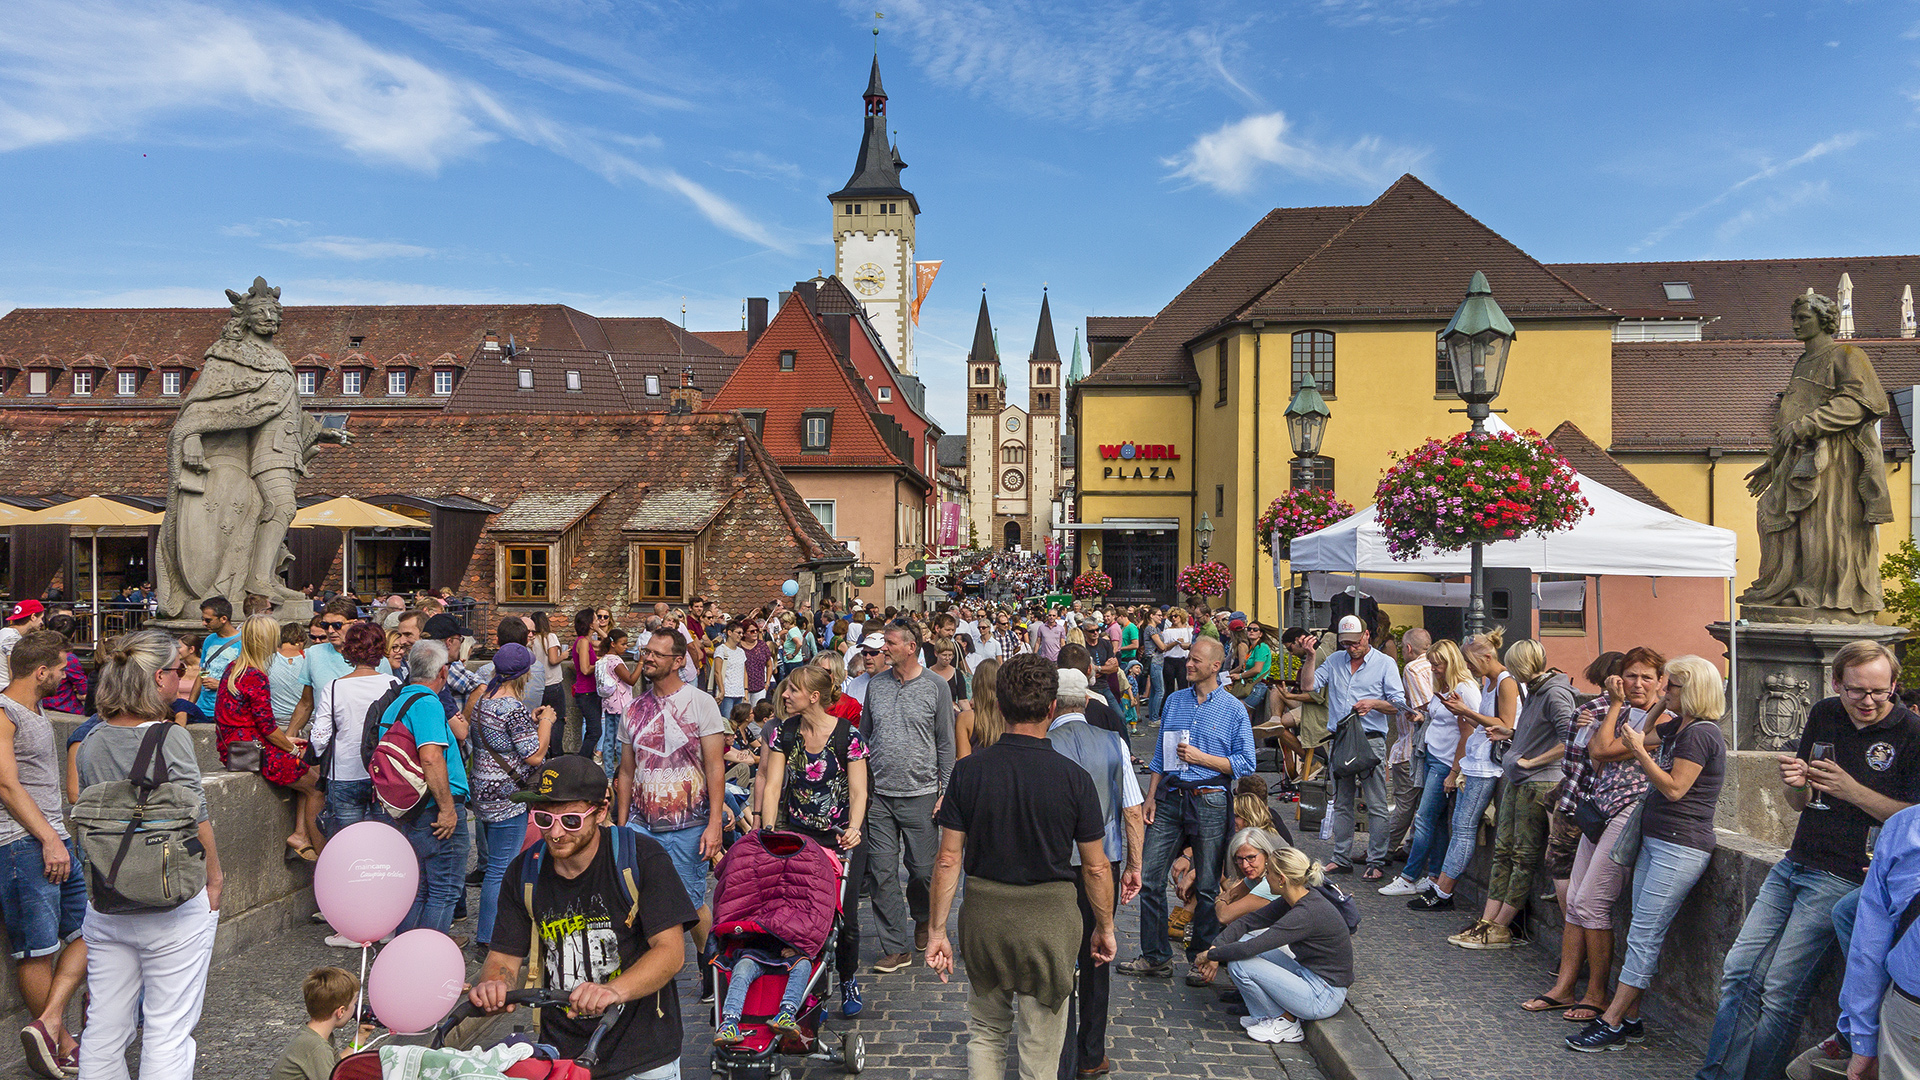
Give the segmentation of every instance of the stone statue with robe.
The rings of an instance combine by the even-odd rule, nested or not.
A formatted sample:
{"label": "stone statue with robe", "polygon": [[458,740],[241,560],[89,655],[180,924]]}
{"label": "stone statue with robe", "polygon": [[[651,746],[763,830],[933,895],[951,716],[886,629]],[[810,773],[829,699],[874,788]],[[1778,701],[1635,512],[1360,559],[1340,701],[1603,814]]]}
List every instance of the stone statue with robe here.
{"label": "stone statue with robe", "polygon": [[1888,398],[1867,355],[1855,345],[1834,339],[1839,309],[1831,299],[1810,293],[1796,298],[1791,307],[1794,335],[1806,344],[1778,404],[1768,461],[1748,475],[1749,491],[1759,497],[1757,516],[1762,558],[1757,577],[1740,599],[1747,618],[1755,622],[1869,623],[1884,607],[1876,526],[1894,520],[1877,423],[1890,412]]}
{"label": "stone statue with robe", "polygon": [[240,611],[249,596],[265,597],[276,607],[305,600],[280,577],[292,557],[284,541],[296,509],[295,483],[304,474],[318,441],[351,442],[345,429],[329,429],[299,406],[295,376],[287,357],[271,341],[281,326],[280,290],[257,277],[247,294],[227,290],[233,313],[220,338],[206,350],[200,374],[174,422],[169,441],[169,496],[158,549],[157,606],[162,619],[194,619],[203,600],[223,595]]}

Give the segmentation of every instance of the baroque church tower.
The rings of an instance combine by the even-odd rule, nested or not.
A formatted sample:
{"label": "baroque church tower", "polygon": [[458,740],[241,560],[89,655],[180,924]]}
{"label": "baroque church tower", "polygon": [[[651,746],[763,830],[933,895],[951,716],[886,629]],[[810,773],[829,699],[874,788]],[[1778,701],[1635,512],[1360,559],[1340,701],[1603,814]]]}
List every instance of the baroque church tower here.
{"label": "baroque church tower", "polygon": [[914,195],[901,186],[900,171],[906,167],[887,131],[886,99],[876,54],[865,94],[865,128],[854,172],[845,187],[829,196],[833,217],[836,275],[859,297],[874,328],[880,333],[901,373],[916,374],[912,334],[911,308],[914,279],[915,224],[919,209]]}

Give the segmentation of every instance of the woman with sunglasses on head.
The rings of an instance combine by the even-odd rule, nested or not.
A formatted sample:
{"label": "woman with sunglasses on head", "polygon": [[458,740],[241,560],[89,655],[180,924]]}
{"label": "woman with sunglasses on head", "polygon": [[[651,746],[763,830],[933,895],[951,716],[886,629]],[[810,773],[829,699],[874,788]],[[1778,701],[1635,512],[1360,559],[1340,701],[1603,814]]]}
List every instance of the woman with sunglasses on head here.
{"label": "woman with sunglasses on head", "polygon": [[797,668],[777,689],[790,717],[764,738],[768,755],[762,774],[759,814],[762,822],[803,834],[850,861],[842,895],[843,925],[835,958],[843,994],[842,1015],[855,1016],[862,1008],[857,972],[859,940],[858,887],[865,874],[861,832],[868,806],[868,751],[856,724],[831,714],[829,708],[840,695],[829,674],[817,666]]}
{"label": "woman with sunglasses on head", "polygon": [[1715,847],[1714,817],[1725,774],[1727,750],[1719,722],[1726,706],[1722,675],[1711,663],[1697,656],[1681,656],[1667,662],[1665,704],[1673,718],[1657,726],[1658,749],[1649,750],[1644,732],[1628,727],[1620,735],[1651,786],[1640,814],[1640,847],[1633,871],[1632,912],[1625,956],[1612,1002],[1603,1015],[1566,1041],[1569,1048],[1584,1052],[1604,1051],[1645,1039],[1640,1014],[1644,995],[1656,971],[1659,956],[1673,919],[1708,865]]}

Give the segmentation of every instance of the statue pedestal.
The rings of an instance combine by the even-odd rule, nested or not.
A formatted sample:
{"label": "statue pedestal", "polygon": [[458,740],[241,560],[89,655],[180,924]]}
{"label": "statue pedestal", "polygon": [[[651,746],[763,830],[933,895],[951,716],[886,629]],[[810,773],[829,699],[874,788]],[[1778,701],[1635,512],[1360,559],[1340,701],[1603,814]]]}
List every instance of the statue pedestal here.
{"label": "statue pedestal", "polygon": [[[1908,635],[1904,628],[1873,623],[1801,623],[1744,621],[1739,625],[1737,648],[1727,650],[1734,661],[1737,700],[1730,702],[1729,715],[1721,721],[1729,748],[1736,750],[1778,751],[1796,746],[1808,710],[1813,703],[1832,695],[1829,667],[1836,653],[1851,641],[1868,640],[1891,646]],[[1708,632],[1727,645],[1731,629],[1727,621],[1708,624]]]}
{"label": "statue pedestal", "polygon": [[[302,599],[284,602],[269,612],[278,622],[297,622],[303,626],[310,622],[315,612],[312,599]],[[185,616],[173,619],[157,618],[147,620],[145,625],[179,635],[204,632],[203,628],[197,608],[190,617]],[[241,604],[236,604],[235,621],[236,626],[245,620],[239,616]]]}

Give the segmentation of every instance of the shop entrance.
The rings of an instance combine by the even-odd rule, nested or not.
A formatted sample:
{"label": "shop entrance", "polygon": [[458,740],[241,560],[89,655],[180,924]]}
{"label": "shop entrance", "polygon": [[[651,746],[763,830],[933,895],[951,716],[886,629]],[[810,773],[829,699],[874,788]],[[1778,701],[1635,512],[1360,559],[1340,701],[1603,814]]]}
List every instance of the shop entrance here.
{"label": "shop entrance", "polygon": [[1174,601],[1174,582],[1177,559],[1177,536],[1172,530],[1107,530],[1099,534],[1104,553],[1102,567],[1114,581],[1110,598],[1126,602],[1170,603]]}

